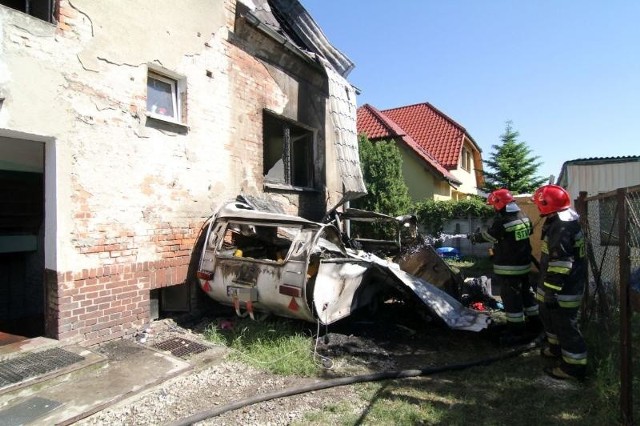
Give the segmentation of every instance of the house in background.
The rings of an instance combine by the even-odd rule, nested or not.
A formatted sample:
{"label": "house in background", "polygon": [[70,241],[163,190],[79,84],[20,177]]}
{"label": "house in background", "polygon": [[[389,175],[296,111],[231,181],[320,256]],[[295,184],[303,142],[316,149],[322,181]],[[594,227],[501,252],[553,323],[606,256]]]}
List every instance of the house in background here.
{"label": "house in background", "polygon": [[483,181],[481,149],[463,127],[427,102],[380,111],[368,103],[358,108],[357,119],[358,134],[365,134],[372,142],[386,140],[395,142],[400,149],[403,161],[403,174],[411,196],[414,201],[429,199],[442,200],[457,200],[466,198],[469,194],[480,195]]}
{"label": "house in background", "polygon": [[168,310],[189,310],[199,303],[194,269],[198,254],[193,250],[204,223],[217,206],[241,194],[277,201],[286,212],[317,220],[334,207],[365,192],[357,154],[355,90],[345,79],[354,64],[328,41],[298,0],[189,0],[177,6],[173,0],[135,1],[51,0],[41,2],[0,0],[0,301],[0,331],[53,338],[87,346],[132,334],[150,321],[155,306]]}
{"label": "house in background", "polygon": [[625,187],[640,185],[640,156],[622,156],[620,157],[604,157],[577,159],[564,162],[556,183],[566,189],[572,197],[572,204],[582,191],[587,192],[587,197]]}

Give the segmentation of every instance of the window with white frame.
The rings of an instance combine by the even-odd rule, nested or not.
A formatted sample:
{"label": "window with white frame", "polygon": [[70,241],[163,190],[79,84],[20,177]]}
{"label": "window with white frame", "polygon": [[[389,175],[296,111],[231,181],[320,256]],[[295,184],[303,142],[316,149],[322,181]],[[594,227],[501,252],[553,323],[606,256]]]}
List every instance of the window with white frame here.
{"label": "window with white frame", "polygon": [[314,130],[302,124],[275,114],[265,110],[263,114],[263,161],[265,184],[277,184],[305,188],[314,188]]}
{"label": "window with white frame", "polygon": [[163,72],[150,68],[147,77],[147,114],[151,117],[162,120],[178,123],[185,123],[184,107],[186,98],[184,77],[179,76],[173,73]]}
{"label": "window with white frame", "polygon": [[463,147],[462,151],[461,160],[461,166],[464,170],[469,171],[471,171],[472,160],[472,156],[471,152],[468,148],[464,147]]}

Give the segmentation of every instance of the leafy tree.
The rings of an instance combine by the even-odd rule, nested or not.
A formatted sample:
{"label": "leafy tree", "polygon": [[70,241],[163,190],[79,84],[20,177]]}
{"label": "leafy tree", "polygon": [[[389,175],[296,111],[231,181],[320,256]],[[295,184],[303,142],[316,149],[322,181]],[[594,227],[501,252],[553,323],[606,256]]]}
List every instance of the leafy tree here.
{"label": "leafy tree", "polygon": [[537,161],[540,157],[531,155],[532,151],[525,142],[518,141],[519,132],[512,129],[512,121],[507,121],[505,131],[500,137],[501,144],[492,146],[493,151],[489,160],[483,161],[491,170],[484,170],[485,184],[483,190],[489,192],[501,188],[506,188],[515,194],[531,193],[548,180],[535,175],[542,162]]}
{"label": "leafy tree", "polygon": [[385,214],[392,216],[397,216],[407,214],[413,205],[402,175],[402,158],[399,149],[393,142],[383,141],[372,143],[366,136],[362,135],[359,138],[359,150],[364,179],[368,194],[352,203],[353,207]]}

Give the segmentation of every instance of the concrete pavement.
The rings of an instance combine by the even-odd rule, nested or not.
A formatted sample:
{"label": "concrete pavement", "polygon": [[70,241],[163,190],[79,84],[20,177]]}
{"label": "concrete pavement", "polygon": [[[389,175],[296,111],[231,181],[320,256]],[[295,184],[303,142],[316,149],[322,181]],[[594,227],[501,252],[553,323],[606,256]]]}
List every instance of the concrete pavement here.
{"label": "concrete pavement", "polygon": [[[35,338],[0,347],[0,426],[12,426],[25,424],[40,425],[68,425],[160,384],[169,379],[193,369],[200,361],[210,363],[212,358],[220,358],[222,349],[213,347],[201,348],[202,354],[186,360],[173,355],[174,351],[164,351],[139,343],[132,339],[117,340],[89,349],[76,346],[61,346],[57,341],[44,338]],[[28,356],[32,354],[47,355],[44,364],[52,357],[62,356],[77,362],[54,371],[7,385],[7,379],[3,382],[3,371],[14,370],[21,365],[20,358],[28,361],[30,368],[39,366]],[[178,341],[178,345],[183,344],[185,348],[191,343],[187,340]]]}

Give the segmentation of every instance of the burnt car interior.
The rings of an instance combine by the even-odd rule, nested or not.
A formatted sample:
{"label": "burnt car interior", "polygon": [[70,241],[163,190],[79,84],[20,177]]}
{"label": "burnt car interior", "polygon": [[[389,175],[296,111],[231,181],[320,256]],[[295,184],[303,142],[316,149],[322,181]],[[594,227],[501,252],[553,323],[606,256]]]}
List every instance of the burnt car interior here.
{"label": "burnt car interior", "polygon": [[220,252],[221,256],[230,256],[275,261],[280,263],[283,262],[290,248],[294,236],[298,233],[298,229],[269,225],[251,225],[231,222],[226,229]]}
{"label": "burnt car interior", "polygon": [[348,208],[343,211],[333,211],[325,218],[325,222],[332,223],[344,234],[344,244],[353,249],[366,251],[382,257],[397,256],[408,246],[418,244],[420,237],[417,228],[417,219],[415,215],[409,215],[394,217],[379,213],[352,208]]}

